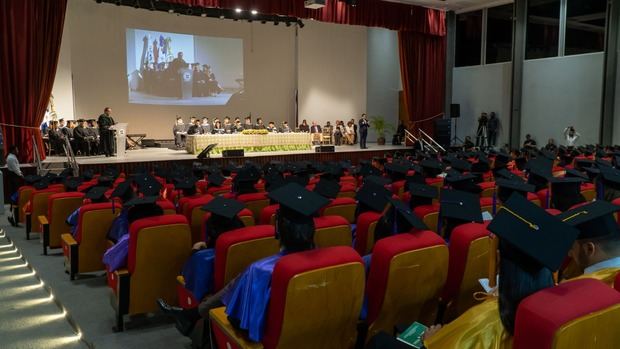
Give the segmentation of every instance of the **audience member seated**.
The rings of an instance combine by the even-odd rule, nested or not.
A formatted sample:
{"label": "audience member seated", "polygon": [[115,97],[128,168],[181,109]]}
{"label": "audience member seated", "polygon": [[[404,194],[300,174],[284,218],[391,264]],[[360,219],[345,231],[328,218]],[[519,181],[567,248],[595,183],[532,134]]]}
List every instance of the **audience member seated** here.
{"label": "audience member seated", "polygon": [[202,134],[204,133],[203,129],[201,125],[201,121],[199,119],[195,119],[195,120],[191,126],[189,128],[187,132],[188,135],[195,135]]}
{"label": "audience member seated", "polygon": [[308,133],[310,132],[310,128],[305,118],[299,126],[299,130],[300,132],[304,132]]}

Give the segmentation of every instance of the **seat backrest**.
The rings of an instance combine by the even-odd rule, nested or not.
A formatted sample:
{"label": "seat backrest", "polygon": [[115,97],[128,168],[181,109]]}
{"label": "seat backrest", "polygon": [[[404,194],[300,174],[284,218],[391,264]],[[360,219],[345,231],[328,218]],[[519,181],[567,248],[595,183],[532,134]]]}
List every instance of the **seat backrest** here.
{"label": "seat backrest", "polygon": [[214,196],[219,196],[219,195],[231,192],[232,188],[232,186],[230,185],[221,185],[223,186],[215,187],[211,187],[207,189],[207,193]]}
{"label": "seat backrest", "polygon": [[78,192],[64,192],[50,195],[48,199],[48,210],[47,214],[49,225],[49,247],[60,247],[61,243],[61,235],[70,233],[70,227],[66,222],[67,217],[73,212],[81,206],[85,194]]}
{"label": "seat backrest", "polygon": [[54,194],[61,192],[62,191],[56,188],[51,189],[39,190],[32,192],[31,203],[31,217],[30,215],[32,231],[35,232],[41,232],[42,230],[40,225],[38,222],[38,216],[42,215],[46,215],[48,212],[49,197]]}
{"label": "seat backrest", "polygon": [[259,220],[261,213],[263,208],[269,205],[269,200],[266,192],[259,192],[257,193],[251,193],[239,195],[237,198],[237,200],[245,204],[246,208],[252,211],[255,220]]}
{"label": "seat backrest", "polygon": [[25,215],[23,214],[23,210],[26,205],[30,200],[32,194],[35,190],[36,189],[32,186],[21,186],[18,190],[18,198],[17,202],[19,211],[19,217],[20,223],[24,223],[25,221]]}
{"label": "seat backrest", "polygon": [[120,214],[122,207],[118,204],[114,204],[114,210],[112,209],[113,203],[95,203],[81,206],[76,230],[76,240],[79,245],[79,263],[78,267],[80,272],[85,272],[103,270],[104,266],[102,262],[103,255],[108,247],[107,238],[107,234],[111,226],[114,219]]}
{"label": "seat backrest", "polygon": [[357,335],[357,323],[362,305],[364,284],[364,267],[360,256],[350,247],[338,246],[290,254],[282,257],[276,264],[272,275],[271,292],[263,344],[266,349],[281,348],[314,348],[337,349],[353,348]]}
{"label": "seat backrest", "polygon": [[433,314],[438,305],[438,300],[446,280],[448,269],[448,248],[442,238],[434,232],[426,230],[413,233],[400,234],[379,240],[374,246],[371,264],[367,282],[367,292],[368,311],[367,322],[369,326],[367,339],[382,331],[390,332],[397,324],[417,322],[426,323],[432,323],[434,319]]}
{"label": "seat backrest", "polygon": [[276,212],[279,208],[279,204],[275,204],[264,207],[259,218],[258,223],[262,225],[267,225],[265,224],[274,225],[275,223],[275,214]]}
{"label": "seat backrest", "polygon": [[177,214],[176,209],[174,203],[166,199],[162,199],[164,200],[159,200],[155,203],[163,210],[164,214],[169,215]]}
{"label": "seat backrest", "polygon": [[451,234],[449,249],[449,264],[447,280],[442,295],[442,301],[450,304],[443,321],[448,322],[457,317],[476,303],[473,297],[474,292],[483,291],[478,281],[481,278],[488,277],[489,269],[490,248],[491,244],[489,234],[486,223],[465,223],[454,228]]}
{"label": "seat backrest", "polygon": [[374,236],[374,232],[377,222],[381,218],[381,214],[373,211],[367,211],[359,215],[357,219],[356,229],[355,250],[361,255],[365,255],[372,251],[375,241]]}
{"label": "seat backrest", "polygon": [[216,252],[214,266],[214,291],[217,292],[248,267],[252,263],[261,259],[278,253],[279,249],[279,241],[275,239],[275,228],[271,225],[258,225],[238,229],[227,232],[223,234],[217,239],[215,248]]}
{"label": "seat backrest", "polygon": [[326,207],[322,209],[322,215],[327,216],[340,216],[346,219],[348,223],[355,223],[355,213],[357,204],[355,199],[350,197],[339,197],[332,200]]}
{"label": "seat backrest", "polygon": [[130,289],[129,314],[134,314],[152,312],[157,309],[156,299],[162,298],[171,304],[176,304],[176,290],[175,281],[179,271],[191,253],[191,233],[186,218],[181,215],[163,215],[139,219],[132,223],[129,228],[130,235],[127,268],[131,276]]}
{"label": "seat backrest", "polygon": [[210,195],[207,195],[192,199],[188,201],[184,210],[185,215],[189,222],[192,235],[192,242],[194,243],[200,241],[201,237],[201,228],[203,216],[205,215],[206,211],[202,210],[202,207],[212,200],[214,197]]}
{"label": "seat backrest", "polygon": [[315,247],[319,248],[335,246],[352,246],[352,237],[351,228],[348,221],[343,216],[323,216],[314,218],[315,229],[314,238]]}
{"label": "seat backrest", "polygon": [[538,348],[542,349],[579,348],[618,348],[620,341],[620,333],[617,326],[620,322],[620,293],[602,282],[594,279],[582,279],[563,283],[555,287],[545,289],[535,293],[524,299],[519,305],[516,316],[513,343],[513,349]]}
{"label": "seat backrest", "polygon": [[434,203],[430,205],[423,205],[415,207],[413,211],[415,215],[421,219],[431,231],[437,232],[438,228],[438,223],[440,206],[438,203]]}

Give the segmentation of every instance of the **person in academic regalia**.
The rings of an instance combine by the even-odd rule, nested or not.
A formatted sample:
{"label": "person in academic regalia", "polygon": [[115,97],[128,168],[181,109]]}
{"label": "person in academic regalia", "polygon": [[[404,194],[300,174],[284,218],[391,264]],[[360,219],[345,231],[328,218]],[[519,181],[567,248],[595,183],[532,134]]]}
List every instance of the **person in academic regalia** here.
{"label": "person in academic regalia", "polygon": [[474,349],[504,349],[511,348],[517,309],[521,301],[531,294],[554,285],[552,273],[560,267],[578,233],[577,229],[546,213],[543,209],[528,201],[519,194],[513,194],[487,228],[500,238],[499,279],[498,288],[492,292],[484,302],[469,309],[459,317],[445,326],[432,326],[423,336],[426,349],[445,348]]}
{"label": "person in academic regalia", "polygon": [[[104,195],[109,186],[105,180],[104,175],[99,178],[98,184],[88,189],[84,198],[89,200],[93,203],[97,203],[106,202],[107,198]],[[80,208],[78,208],[74,211],[67,217],[66,222],[70,227],[70,230],[73,236],[76,237],[77,231],[77,227]]]}
{"label": "person in academic regalia", "polygon": [[205,300],[196,308],[186,310],[168,305],[162,298],[157,301],[163,312],[175,317],[177,329],[184,335],[189,335],[197,321],[201,318],[208,318],[209,310],[224,304],[226,308],[226,313],[233,326],[246,332],[251,341],[258,342],[262,340],[266,318],[267,306],[270,296],[271,276],[275,266],[281,257],[287,254],[304,251],[314,248],[313,238],[315,229],[313,217],[320,208],[326,205],[329,201],[317,194],[309,191],[296,183],[290,183],[269,193],[269,198],[281,204],[276,214],[276,236],[281,242],[281,252],[253,263],[241,274],[219,292]]}
{"label": "person in academic regalia", "polygon": [[114,152],[114,132],[109,128],[115,124],[115,122],[111,115],[112,109],[109,107],[104,108],[104,113],[100,115],[97,122],[100,134],[100,140],[102,151],[106,157],[113,156]]}
{"label": "person in academic regalia", "polygon": [[[124,206],[118,216],[113,220],[107,235],[107,239],[115,243],[121,238],[128,233],[129,229],[128,214],[130,208]],[[118,185],[111,194],[110,198],[113,199],[119,197],[124,204],[133,199],[134,195],[130,182],[126,180]]]}
{"label": "person in academic regalia", "polygon": [[183,147],[185,146],[185,142],[186,134],[187,134],[186,127],[181,116],[176,118],[176,123],[173,127],[173,133],[175,145],[177,147]]}
{"label": "person in academic regalia", "polygon": [[575,227],[579,230],[579,234],[569,254],[578,271],[584,273],[578,278],[594,278],[602,281],[613,287],[616,276],[620,271],[620,229],[613,214],[620,210],[620,206],[614,205],[601,199],[586,205],[570,210],[558,215],[558,219],[562,220],[570,225]]}

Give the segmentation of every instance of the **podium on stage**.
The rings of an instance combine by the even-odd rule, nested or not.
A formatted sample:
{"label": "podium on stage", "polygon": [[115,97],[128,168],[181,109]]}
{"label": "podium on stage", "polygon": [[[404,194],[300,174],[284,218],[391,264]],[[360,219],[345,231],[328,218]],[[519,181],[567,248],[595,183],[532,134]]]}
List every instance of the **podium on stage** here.
{"label": "podium on stage", "polygon": [[129,123],[118,123],[110,127],[110,129],[116,130],[115,135],[116,141],[115,145],[116,149],[116,157],[122,158],[125,157],[126,145],[126,131]]}
{"label": "podium on stage", "polygon": [[183,99],[191,99],[193,95],[193,71],[188,68],[181,68],[178,72],[181,83],[179,86],[181,89],[180,97]]}

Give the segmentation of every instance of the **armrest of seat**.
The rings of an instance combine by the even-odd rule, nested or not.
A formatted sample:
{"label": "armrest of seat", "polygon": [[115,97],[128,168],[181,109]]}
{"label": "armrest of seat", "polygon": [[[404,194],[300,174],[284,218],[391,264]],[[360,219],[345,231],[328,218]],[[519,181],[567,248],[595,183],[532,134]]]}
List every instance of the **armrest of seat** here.
{"label": "armrest of seat", "polygon": [[65,269],[69,272],[71,281],[73,280],[78,271],[79,261],[79,246],[77,242],[71,234],[61,234],[61,243],[65,260]]}
{"label": "armrest of seat", "polygon": [[185,281],[183,276],[182,275],[178,275],[176,279],[178,283],[179,284],[184,287],[185,285]]}
{"label": "armrest of seat", "polygon": [[63,246],[67,246],[70,247],[74,245],[77,245],[77,241],[75,240],[71,234],[62,234],[61,237],[62,242]]}
{"label": "armrest of seat", "polygon": [[49,233],[50,235],[49,227],[49,223],[47,217],[44,215],[39,215],[37,218],[39,223],[42,227],[42,235],[41,237],[43,241],[43,249],[44,255],[47,255],[47,248],[49,245]]}
{"label": "armrest of seat", "polygon": [[116,306],[117,314],[124,315],[128,313],[129,305],[130,287],[130,275],[127,269],[120,269],[113,272],[113,277],[116,281]]}
{"label": "armrest of seat", "polygon": [[262,343],[251,342],[243,332],[233,327],[229,321],[225,311],[225,307],[220,307],[210,310],[209,314],[209,318],[212,325],[212,329],[216,340],[217,346],[221,348],[239,348],[258,349],[262,349],[263,347]]}

